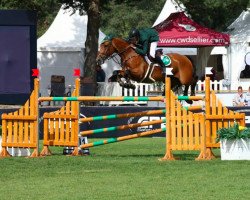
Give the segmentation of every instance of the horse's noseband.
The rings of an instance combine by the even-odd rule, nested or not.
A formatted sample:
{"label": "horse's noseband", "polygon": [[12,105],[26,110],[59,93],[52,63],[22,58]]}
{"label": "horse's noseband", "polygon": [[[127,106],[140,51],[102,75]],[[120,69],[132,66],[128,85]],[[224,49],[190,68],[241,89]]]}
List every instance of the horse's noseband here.
{"label": "horse's noseband", "polygon": [[107,57],[104,55],[99,55],[96,61],[98,65],[99,65],[103,64]]}

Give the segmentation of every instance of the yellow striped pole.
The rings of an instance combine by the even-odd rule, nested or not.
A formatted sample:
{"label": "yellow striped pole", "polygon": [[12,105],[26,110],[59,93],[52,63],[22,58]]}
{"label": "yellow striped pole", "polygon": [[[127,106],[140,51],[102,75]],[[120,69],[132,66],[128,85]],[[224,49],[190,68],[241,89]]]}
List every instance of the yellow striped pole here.
{"label": "yellow striped pole", "polygon": [[160,96],[151,97],[145,96],[137,96],[133,97],[127,96],[122,97],[112,96],[114,97],[108,96],[80,96],[78,97],[40,97],[39,100],[40,102],[45,101],[164,101],[164,97]]}
{"label": "yellow striped pole", "polygon": [[147,116],[154,115],[165,114],[165,109],[161,109],[163,110],[154,110],[138,112],[133,113],[117,114],[110,115],[98,116],[90,117],[86,118],[82,118],[81,117],[80,122],[86,122],[95,121],[106,120],[122,118],[134,117],[141,116]]}
{"label": "yellow striped pole", "polygon": [[176,99],[179,100],[195,100],[193,101],[203,100],[206,98],[202,96],[177,96]]}
{"label": "yellow striped pole", "polygon": [[164,119],[160,119],[162,120],[156,120],[149,122],[145,122],[132,124],[126,125],[116,126],[103,128],[91,130],[83,131],[79,133],[83,136],[95,134],[100,133],[112,131],[119,130],[125,130],[131,128],[136,128],[136,127],[152,125],[157,124],[165,123],[167,121]]}
{"label": "yellow striped pole", "polygon": [[106,140],[102,140],[91,143],[85,144],[80,146],[80,148],[84,149],[85,148],[89,148],[91,147],[103,145],[113,143],[120,142],[126,140],[134,139],[136,138],[150,135],[163,132],[167,129],[164,128],[160,128],[162,129],[157,129],[145,132],[139,133],[134,134],[120,137],[116,138],[111,138]]}

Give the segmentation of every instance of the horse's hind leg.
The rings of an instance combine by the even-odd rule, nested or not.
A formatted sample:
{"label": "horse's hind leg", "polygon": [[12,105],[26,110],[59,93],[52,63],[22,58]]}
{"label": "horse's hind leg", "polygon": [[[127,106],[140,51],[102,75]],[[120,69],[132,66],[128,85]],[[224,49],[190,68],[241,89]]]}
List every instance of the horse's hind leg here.
{"label": "horse's hind leg", "polygon": [[[185,86],[183,94],[184,96],[188,96],[188,93],[189,85],[185,85]],[[194,102],[191,100],[185,100],[188,104],[192,104]],[[192,94],[191,95],[192,97]]]}
{"label": "horse's hind leg", "polygon": [[182,86],[178,78],[175,77],[171,77],[171,90],[173,90],[173,92],[178,94],[179,88],[180,87]]}
{"label": "horse's hind leg", "polygon": [[193,79],[192,83],[191,84],[191,96],[195,96],[195,89],[197,84],[198,78],[198,76],[195,76]]}
{"label": "horse's hind leg", "polygon": [[[184,94],[182,95],[187,96],[188,96],[188,92],[189,86],[191,87],[191,95],[189,96],[195,96],[195,90],[198,79],[198,76],[195,76],[192,81],[191,85],[186,85],[185,84]],[[191,104],[194,102],[191,100],[187,100],[185,101],[189,104]]]}

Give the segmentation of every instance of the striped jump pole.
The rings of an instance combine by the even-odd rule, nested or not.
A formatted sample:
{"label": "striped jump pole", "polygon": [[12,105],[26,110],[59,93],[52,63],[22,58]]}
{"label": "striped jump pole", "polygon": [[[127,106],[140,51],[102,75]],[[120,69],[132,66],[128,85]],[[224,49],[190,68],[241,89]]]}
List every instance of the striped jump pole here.
{"label": "striped jump pole", "polygon": [[85,122],[98,121],[114,119],[126,118],[130,117],[147,116],[154,115],[165,114],[166,110],[164,109],[160,110],[154,110],[138,112],[131,113],[119,114],[106,115],[102,116],[97,116],[85,118],[82,118],[78,121],[82,122],[80,123]]}
{"label": "striped jump pole", "polygon": [[164,101],[164,97],[160,96],[151,97],[145,96],[140,96],[132,97],[128,96],[120,97],[114,96],[112,97],[108,96],[80,96],[78,97],[40,97],[39,100],[40,102],[45,101]]}
{"label": "striped jump pole", "polygon": [[165,123],[167,121],[164,119],[160,119],[162,120],[156,120],[149,122],[145,122],[132,124],[126,125],[116,126],[104,128],[97,129],[84,131],[80,132],[80,133],[82,136],[91,135],[99,133],[107,132],[111,131],[120,130],[125,130],[131,128],[136,128],[136,127],[152,125],[157,124]]}
{"label": "striped jump pole", "polygon": [[183,110],[192,111],[199,110],[203,110],[203,106],[183,106]]}
{"label": "striped jump pole", "polygon": [[160,128],[162,129],[157,129],[145,132],[133,134],[125,136],[115,138],[111,138],[106,140],[102,140],[87,144],[81,145],[80,147],[81,149],[93,147],[107,144],[119,142],[127,140],[134,139],[140,137],[151,135],[158,133],[160,133],[166,131],[166,128]]}
{"label": "striped jump pole", "polygon": [[176,99],[181,100],[195,100],[193,101],[203,100],[206,98],[202,96],[177,96]]}

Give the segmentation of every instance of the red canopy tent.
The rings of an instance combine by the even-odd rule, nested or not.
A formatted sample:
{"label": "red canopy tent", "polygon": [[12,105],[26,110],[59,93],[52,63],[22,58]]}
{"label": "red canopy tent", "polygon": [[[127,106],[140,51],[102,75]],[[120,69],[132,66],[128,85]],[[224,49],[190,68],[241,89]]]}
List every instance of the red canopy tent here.
{"label": "red canopy tent", "polygon": [[168,18],[156,26],[155,27],[159,34],[160,39],[158,43],[158,47],[195,47],[216,46],[228,46],[230,40],[228,34],[220,33],[212,30],[208,28],[202,26],[192,20],[183,13],[185,12],[177,12],[171,14]]}

